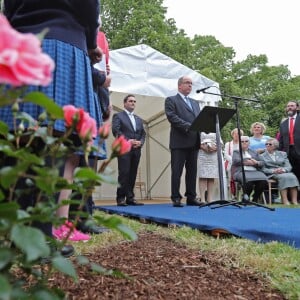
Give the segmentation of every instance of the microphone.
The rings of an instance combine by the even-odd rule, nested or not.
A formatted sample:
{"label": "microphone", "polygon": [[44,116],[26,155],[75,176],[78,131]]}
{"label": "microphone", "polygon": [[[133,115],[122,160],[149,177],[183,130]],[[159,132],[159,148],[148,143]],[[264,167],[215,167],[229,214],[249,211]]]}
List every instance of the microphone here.
{"label": "microphone", "polygon": [[201,89],[196,90],[196,93],[199,93],[203,92],[213,86],[209,86]]}

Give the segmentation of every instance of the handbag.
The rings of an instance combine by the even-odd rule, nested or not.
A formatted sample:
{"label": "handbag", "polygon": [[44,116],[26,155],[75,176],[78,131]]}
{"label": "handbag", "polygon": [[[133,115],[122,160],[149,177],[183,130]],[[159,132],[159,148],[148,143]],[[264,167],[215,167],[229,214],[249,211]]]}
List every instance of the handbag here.
{"label": "handbag", "polygon": [[232,195],[235,196],[236,196],[236,186],[234,181],[233,178],[230,180],[230,190]]}

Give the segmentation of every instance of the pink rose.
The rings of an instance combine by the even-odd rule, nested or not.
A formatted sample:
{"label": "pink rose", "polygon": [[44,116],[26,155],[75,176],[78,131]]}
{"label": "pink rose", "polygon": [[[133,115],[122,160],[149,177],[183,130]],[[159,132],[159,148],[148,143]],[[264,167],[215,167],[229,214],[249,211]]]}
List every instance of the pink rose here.
{"label": "pink rose", "polygon": [[125,138],[122,134],[121,136],[115,139],[112,144],[112,148],[113,156],[120,156],[125,154],[131,150],[131,143],[127,140]]}
{"label": "pink rose", "polygon": [[[97,133],[97,128],[95,119],[91,118],[89,114],[85,112],[84,115],[84,116],[77,125],[76,127],[77,130],[80,138],[84,140],[89,140],[89,141],[96,137]],[[79,127],[78,125],[79,123],[80,125]]]}
{"label": "pink rose", "polygon": [[47,55],[42,52],[40,40],[33,34],[23,34],[18,32],[12,28],[5,17],[0,14],[0,83],[9,84],[13,86],[32,85],[39,85],[46,86],[52,81],[52,72],[55,66],[53,60]]}
{"label": "pink rose", "polygon": [[79,119],[79,111],[75,106],[71,105],[66,105],[63,107],[64,117],[66,127],[71,127],[77,123]]}
{"label": "pink rose", "polygon": [[85,141],[90,141],[97,136],[97,130],[96,121],[86,112],[81,108],[79,108],[79,109],[72,105],[66,105],[63,107],[65,124],[67,128],[73,127],[75,128],[80,138]]}
{"label": "pink rose", "polygon": [[105,123],[104,125],[100,127],[98,133],[99,131],[99,136],[103,139],[107,139],[109,135],[111,128],[111,127],[110,123]]}

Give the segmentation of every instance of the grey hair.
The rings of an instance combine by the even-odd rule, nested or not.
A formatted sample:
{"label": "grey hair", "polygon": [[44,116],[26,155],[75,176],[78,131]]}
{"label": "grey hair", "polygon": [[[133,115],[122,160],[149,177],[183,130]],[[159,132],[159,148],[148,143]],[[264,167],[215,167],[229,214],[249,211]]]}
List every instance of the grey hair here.
{"label": "grey hair", "polygon": [[278,147],[279,149],[279,141],[275,138],[271,138],[267,140],[267,142],[272,143],[277,151]]}
{"label": "grey hair", "polygon": [[242,137],[241,135],[241,140],[245,140],[250,141],[250,137],[248,136],[243,135]]}

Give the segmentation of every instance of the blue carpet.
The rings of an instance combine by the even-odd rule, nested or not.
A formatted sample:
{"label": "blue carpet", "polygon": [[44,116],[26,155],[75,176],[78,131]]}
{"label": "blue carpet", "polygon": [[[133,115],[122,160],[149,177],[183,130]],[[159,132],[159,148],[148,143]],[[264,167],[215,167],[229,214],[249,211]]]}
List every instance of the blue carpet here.
{"label": "blue carpet", "polygon": [[236,236],[264,243],[274,241],[285,243],[293,247],[300,249],[300,209],[282,208],[276,208],[275,212],[264,208],[252,206],[244,206],[240,208],[234,206],[230,206],[214,209],[207,207],[200,208],[191,206],[185,206],[182,208],[175,208],[170,204],[146,204],[143,206],[128,206],[124,207],[112,206],[98,206],[95,208],[108,213],[115,214],[152,221],[159,224],[173,224],[181,226],[185,225],[201,231],[210,232],[214,230],[222,229]]}

